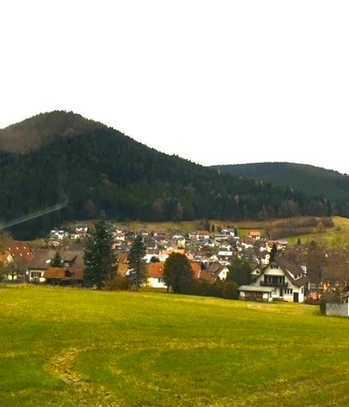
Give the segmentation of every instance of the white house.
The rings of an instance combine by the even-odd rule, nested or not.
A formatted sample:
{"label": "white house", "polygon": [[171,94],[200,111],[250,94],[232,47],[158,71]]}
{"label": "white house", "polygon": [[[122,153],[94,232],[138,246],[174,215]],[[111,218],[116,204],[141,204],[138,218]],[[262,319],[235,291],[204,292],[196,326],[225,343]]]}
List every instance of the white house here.
{"label": "white house", "polygon": [[272,296],[273,288],[271,287],[256,286],[250,285],[244,285],[239,287],[240,299],[257,301],[261,301],[270,302],[273,300]]}
{"label": "white house", "polygon": [[27,271],[28,281],[32,283],[42,283],[46,282],[46,278],[45,275],[46,269],[31,269]]}
{"label": "white house", "polygon": [[299,266],[289,262],[285,259],[281,257],[272,262],[263,269],[258,275],[254,274],[255,280],[249,285],[239,287],[240,299],[262,300],[266,301],[279,300],[290,302],[304,302],[305,294],[304,292],[306,283],[304,270]]}
{"label": "white house", "polygon": [[233,251],[229,250],[220,250],[217,255],[219,260],[223,260],[227,261],[231,260],[234,254]]}
{"label": "white house", "polygon": [[57,251],[50,249],[38,249],[33,251],[33,257],[27,268],[27,278],[30,283],[46,283],[45,271],[50,267],[51,259],[53,259]]}
{"label": "white house", "polygon": [[226,280],[227,276],[229,272],[229,269],[227,265],[224,265],[218,262],[213,262],[209,264],[207,268],[207,272],[213,277],[222,281]]}

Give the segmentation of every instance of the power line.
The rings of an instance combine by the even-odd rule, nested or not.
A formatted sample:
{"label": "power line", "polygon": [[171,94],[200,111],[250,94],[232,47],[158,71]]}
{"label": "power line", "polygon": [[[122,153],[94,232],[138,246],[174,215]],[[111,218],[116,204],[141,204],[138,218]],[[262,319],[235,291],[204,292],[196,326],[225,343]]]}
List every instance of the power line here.
{"label": "power line", "polygon": [[23,223],[24,223],[30,220],[35,219],[37,218],[62,209],[68,205],[68,198],[64,198],[66,199],[62,202],[46,208],[33,212],[30,214],[22,216],[5,223],[0,224],[0,231],[7,228]]}

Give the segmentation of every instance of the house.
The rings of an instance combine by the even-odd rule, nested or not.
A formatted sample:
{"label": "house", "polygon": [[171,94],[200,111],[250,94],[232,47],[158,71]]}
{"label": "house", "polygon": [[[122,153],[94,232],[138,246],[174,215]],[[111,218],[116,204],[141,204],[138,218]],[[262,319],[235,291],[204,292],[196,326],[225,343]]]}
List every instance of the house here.
{"label": "house", "polygon": [[[85,268],[84,258],[84,254],[83,250],[68,250],[61,253],[63,261],[63,267],[65,271],[65,277],[62,281],[63,284],[79,285],[83,283],[84,274]],[[46,272],[46,279],[49,280],[48,277]]]}
{"label": "house", "polygon": [[234,255],[233,251],[231,250],[220,250],[217,255],[219,260],[224,261],[231,261]]}
{"label": "house", "polygon": [[260,240],[262,236],[261,232],[257,230],[251,230],[248,235],[249,238],[253,240]]}
{"label": "house", "polygon": [[223,281],[226,280],[229,270],[228,266],[222,264],[218,262],[213,262],[209,264],[207,268],[207,272],[216,280],[218,280],[218,279]]}
{"label": "house", "polygon": [[225,228],[221,230],[221,234],[222,234],[229,237],[235,237],[236,232],[235,229],[227,228]]}
{"label": "house", "polygon": [[74,269],[74,267],[49,267],[44,274],[45,281],[49,284],[58,285],[79,285],[83,283],[83,269]]}
{"label": "house", "polygon": [[[146,266],[147,268],[147,277],[146,286],[153,288],[160,289],[167,289],[164,278],[164,262],[157,262],[155,263],[150,263]],[[189,259],[194,279],[208,280],[210,279],[208,273],[203,270],[200,262],[192,261]]]}
{"label": "house", "polygon": [[273,299],[272,295],[273,289],[272,287],[268,287],[249,285],[244,285],[239,287],[240,299],[254,301],[260,301],[271,302]]}
{"label": "house", "polygon": [[38,249],[33,251],[33,255],[31,260],[28,265],[27,272],[27,277],[29,282],[34,283],[45,283],[46,281],[45,274],[46,270],[50,267],[50,261],[54,258],[56,251],[52,249]]}
{"label": "house", "polygon": [[164,280],[164,263],[157,262],[155,263],[151,263],[147,265],[147,280],[146,285],[149,287],[153,288],[157,288],[167,289],[167,287]]}
{"label": "house", "polygon": [[12,262],[13,262],[13,256],[12,258],[11,254],[7,251],[0,253],[0,266],[5,266]]}
{"label": "house", "polygon": [[1,255],[0,264],[2,263],[9,266],[8,272],[4,279],[10,282],[21,282],[25,281],[25,273],[28,264],[32,258],[32,251],[29,245],[21,242],[15,241],[7,247],[6,251]]}
{"label": "house", "polygon": [[197,261],[191,260],[189,259],[191,267],[193,274],[193,278],[196,279],[201,279],[206,277],[202,266],[202,263]]}
{"label": "house", "polygon": [[57,251],[50,249],[40,249],[33,252],[33,258],[28,267],[27,273],[29,282],[34,283],[62,284],[77,285],[81,284],[83,280],[84,268],[83,252],[79,250],[67,250],[60,253],[62,259],[62,263],[61,267],[52,267],[51,262]]}
{"label": "house", "polygon": [[0,276],[0,279],[3,278],[8,281],[16,281],[18,277],[14,267],[13,269],[10,264],[14,264],[14,260],[10,253],[7,251],[0,253],[0,267],[8,267],[7,272],[5,275]]}
{"label": "house", "polygon": [[284,258],[280,257],[265,267],[250,285],[246,285],[239,287],[240,299],[261,300],[265,301],[280,300],[291,302],[304,302],[305,294],[306,278],[304,270],[296,264],[290,262]]}
{"label": "house", "polygon": [[189,238],[190,240],[205,241],[210,239],[210,232],[206,231],[196,231],[198,232],[191,233],[189,234]]}

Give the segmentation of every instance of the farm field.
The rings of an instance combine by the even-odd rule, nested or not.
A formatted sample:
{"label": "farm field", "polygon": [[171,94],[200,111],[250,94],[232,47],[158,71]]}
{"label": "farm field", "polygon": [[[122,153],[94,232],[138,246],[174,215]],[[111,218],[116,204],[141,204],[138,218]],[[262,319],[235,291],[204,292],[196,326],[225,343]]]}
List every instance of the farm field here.
{"label": "farm field", "polygon": [[[203,230],[207,227],[207,221],[212,226],[216,226],[216,228],[225,227],[237,227],[242,237],[246,237],[251,230],[257,230],[261,232],[263,236],[270,232],[281,229],[286,229],[291,227],[296,230],[301,230],[305,228],[310,229],[316,229],[316,222],[317,223],[321,223],[322,218],[318,217],[300,216],[301,217],[285,218],[280,218],[269,220],[242,220],[238,221],[234,220],[217,220],[213,219],[207,220],[168,222],[142,222],[138,221],[122,222],[115,222],[119,227],[127,229],[134,232],[138,232],[141,230],[151,232],[161,232],[174,233],[178,232],[187,233]],[[80,224],[81,222],[67,222],[64,226],[71,226]],[[83,224],[92,224],[96,221],[84,221]],[[341,220],[342,218],[345,221],[347,219],[339,217],[333,219]],[[313,220],[315,224],[309,225],[309,221]],[[322,228],[324,232],[332,228]]]}
{"label": "farm field", "polygon": [[349,320],[322,317],[317,307],[295,304],[264,304],[156,293],[102,292],[73,289],[22,286],[0,288],[0,406],[265,406],[349,406]]}

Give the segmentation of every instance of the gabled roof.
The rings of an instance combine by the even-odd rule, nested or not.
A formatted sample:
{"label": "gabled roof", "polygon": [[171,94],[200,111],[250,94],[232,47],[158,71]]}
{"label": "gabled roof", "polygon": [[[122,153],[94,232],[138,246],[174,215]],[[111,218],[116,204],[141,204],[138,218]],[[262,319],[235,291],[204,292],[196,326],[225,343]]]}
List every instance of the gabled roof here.
{"label": "gabled roof", "polygon": [[197,279],[200,279],[201,274],[202,270],[202,266],[200,262],[190,261],[191,266],[193,274],[193,277]]}
{"label": "gabled roof", "polygon": [[51,264],[47,261],[54,258],[56,251],[52,249],[37,249],[33,251],[33,255],[31,260],[29,263],[28,268],[31,269],[43,269],[43,270],[47,269],[50,265]]}
{"label": "gabled roof", "polygon": [[224,266],[218,262],[211,262],[208,267],[207,272],[211,274],[217,274],[227,266]]}
{"label": "gabled roof", "polygon": [[14,241],[7,247],[7,250],[11,255],[14,260],[20,260],[27,264],[32,260],[33,256],[32,250],[30,246],[27,244],[22,242]]}
{"label": "gabled roof", "polygon": [[[304,286],[307,280],[304,274],[304,270],[297,264],[292,262],[281,256],[278,256],[274,261],[263,268],[262,271],[258,277],[264,274],[269,267],[274,264],[278,266],[285,274],[288,279],[295,285],[299,287]],[[301,278],[297,278],[297,276],[302,276]]]}

